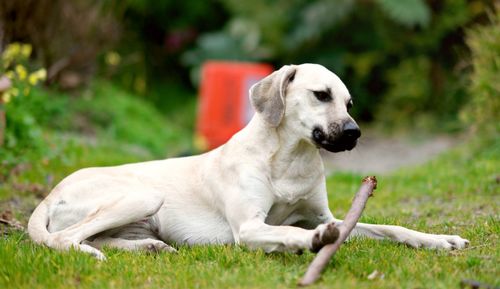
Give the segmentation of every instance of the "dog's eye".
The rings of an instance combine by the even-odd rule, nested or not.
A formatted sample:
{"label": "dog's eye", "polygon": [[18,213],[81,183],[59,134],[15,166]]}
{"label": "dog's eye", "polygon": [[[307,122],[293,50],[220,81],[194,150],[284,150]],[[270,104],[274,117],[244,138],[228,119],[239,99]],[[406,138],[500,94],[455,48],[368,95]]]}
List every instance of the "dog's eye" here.
{"label": "dog's eye", "polygon": [[331,94],[325,91],[313,91],[314,94],[317,99],[322,102],[327,102],[332,100]]}

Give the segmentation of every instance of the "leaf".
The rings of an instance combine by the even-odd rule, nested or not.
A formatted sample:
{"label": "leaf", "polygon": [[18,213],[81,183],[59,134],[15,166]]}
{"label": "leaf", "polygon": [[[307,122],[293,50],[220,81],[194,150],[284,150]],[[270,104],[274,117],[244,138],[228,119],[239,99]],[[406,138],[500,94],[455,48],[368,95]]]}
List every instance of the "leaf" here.
{"label": "leaf", "polygon": [[327,31],[344,19],[353,11],[354,1],[348,0],[331,1],[329,0],[320,0],[318,1],[311,1],[306,6],[301,9],[300,16],[296,24],[293,25],[292,31],[285,39],[286,46],[288,50],[296,49],[305,43],[309,42],[312,39],[320,37]]}
{"label": "leaf", "polygon": [[387,15],[390,18],[394,21],[402,25],[409,27],[419,26],[424,27],[428,26],[431,16],[431,12],[429,8],[426,3],[422,0],[377,0],[375,1]]}

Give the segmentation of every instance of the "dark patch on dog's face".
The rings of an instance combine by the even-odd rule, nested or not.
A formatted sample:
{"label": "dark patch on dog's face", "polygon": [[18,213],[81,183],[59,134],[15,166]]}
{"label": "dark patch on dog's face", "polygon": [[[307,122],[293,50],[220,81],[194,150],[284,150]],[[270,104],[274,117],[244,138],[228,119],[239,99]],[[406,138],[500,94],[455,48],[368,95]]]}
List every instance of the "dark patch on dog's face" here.
{"label": "dark patch on dog's face", "polygon": [[315,144],[319,147],[323,148],[328,151],[333,152],[339,152],[348,150],[352,150],[357,144],[357,140],[361,134],[359,128],[355,122],[351,120],[346,121],[330,123],[326,131],[321,127],[317,126],[313,129],[311,138]]}

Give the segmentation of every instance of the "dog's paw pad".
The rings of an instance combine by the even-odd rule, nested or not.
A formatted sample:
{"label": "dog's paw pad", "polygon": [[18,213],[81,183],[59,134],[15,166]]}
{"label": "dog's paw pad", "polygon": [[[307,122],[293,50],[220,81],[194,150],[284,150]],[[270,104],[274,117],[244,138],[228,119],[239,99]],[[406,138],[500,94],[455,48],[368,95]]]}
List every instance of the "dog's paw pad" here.
{"label": "dog's paw pad", "polygon": [[325,225],[320,225],[316,230],[315,234],[313,235],[311,251],[315,253],[317,253],[321,248],[327,244],[329,244],[333,243],[338,239],[339,235],[339,231],[337,227],[336,227],[334,223],[330,223]]}
{"label": "dog's paw pad", "polygon": [[324,244],[328,244],[333,243],[339,238],[339,231],[335,224],[331,223],[329,224],[328,224],[326,229],[321,237],[321,239]]}

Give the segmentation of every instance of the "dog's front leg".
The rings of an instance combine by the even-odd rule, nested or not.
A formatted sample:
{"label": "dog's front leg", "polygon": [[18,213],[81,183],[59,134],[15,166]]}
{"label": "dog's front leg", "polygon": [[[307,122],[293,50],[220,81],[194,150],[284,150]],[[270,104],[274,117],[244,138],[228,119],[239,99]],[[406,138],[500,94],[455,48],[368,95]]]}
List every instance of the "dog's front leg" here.
{"label": "dog's front leg", "polygon": [[[466,247],[470,242],[456,235],[446,235],[425,233],[409,229],[404,227],[392,225],[378,225],[362,223],[357,223],[349,237],[359,236],[377,239],[388,239],[397,242],[406,244],[412,247],[419,248],[444,249],[460,249]],[[314,224],[320,223],[339,224],[342,220],[334,218],[328,207],[328,201],[326,195],[326,188],[319,186],[319,192],[304,203],[305,212],[313,213],[307,217],[309,223]]]}
{"label": "dog's front leg", "polygon": [[[460,249],[466,247],[469,243],[469,241],[456,235],[429,234],[409,229],[404,227],[392,225],[377,225],[361,223],[358,223],[350,236],[362,236],[377,239],[389,239],[396,242],[403,243],[416,248],[443,249]],[[335,220],[335,222],[341,222],[341,220]]]}
{"label": "dog's front leg", "polygon": [[[235,241],[253,248],[261,248],[267,252],[278,251],[299,252],[306,249],[316,252],[325,245],[336,241],[338,237],[338,230],[333,223],[327,224],[319,224],[313,229],[307,229],[286,225],[270,225],[265,222],[268,215],[274,203],[274,194],[266,176],[263,176],[260,171],[247,167],[244,173],[240,174],[241,178],[238,183],[227,187],[226,191],[230,192],[234,187],[238,187],[238,193],[227,194],[224,199],[226,211],[226,217],[231,227]],[[225,178],[228,180],[234,180],[230,178]]]}
{"label": "dog's front leg", "polygon": [[338,231],[334,224],[321,224],[316,229],[308,230],[297,227],[289,226],[272,226],[264,223],[264,221],[259,219],[254,219],[241,224],[239,232],[239,242],[253,248],[261,248],[267,252],[278,251],[300,252],[306,248],[314,252],[319,251],[324,245],[335,242],[338,237]]}

